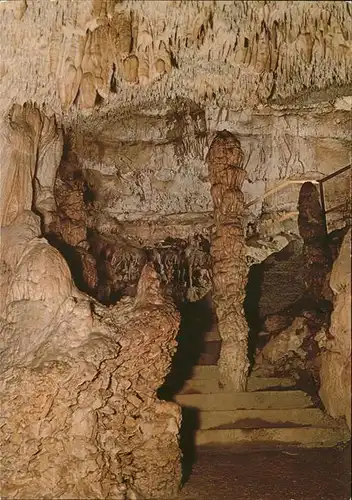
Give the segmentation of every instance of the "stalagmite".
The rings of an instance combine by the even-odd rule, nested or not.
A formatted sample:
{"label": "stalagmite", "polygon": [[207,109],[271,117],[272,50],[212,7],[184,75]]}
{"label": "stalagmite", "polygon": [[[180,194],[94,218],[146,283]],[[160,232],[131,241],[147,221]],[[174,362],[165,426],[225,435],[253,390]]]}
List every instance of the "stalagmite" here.
{"label": "stalagmite", "polygon": [[236,391],[241,391],[245,390],[248,367],[247,348],[247,340],[248,330],[243,311],[243,305],[247,268],[245,260],[245,241],[243,223],[243,213],[244,203],[241,188],[245,174],[242,168],[243,153],[239,143],[235,137],[226,131],[218,134],[211,146],[207,156],[212,195],[214,206],[214,218],[215,226],[211,244],[211,253],[213,261],[213,299],[218,320],[218,327],[222,343],[219,365],[222,381]]}

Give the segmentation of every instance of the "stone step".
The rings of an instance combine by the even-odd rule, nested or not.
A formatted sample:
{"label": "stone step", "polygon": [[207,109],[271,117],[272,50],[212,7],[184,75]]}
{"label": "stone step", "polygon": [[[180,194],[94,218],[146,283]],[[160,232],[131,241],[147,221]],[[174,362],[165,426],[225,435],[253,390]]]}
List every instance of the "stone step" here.
{"label": "stone step", "polygon": [[[295,387],[296,381],[292,378],[276,378],[272,377],[268,378],[257,377],[249,376],[247,384],[247,391],[250,392],[264,390],[272,390],[276,389],[281,390],[284,388],[291,388]],[[180,392],[180,394],[194,394],[198,393],[201,394],[222,392],[227,389],[223,387],[217,378],[199,379],[193,379],[187,380]]]}
{"label": "stone step", "polygon": [[214,328],[214,329],[207,332],[205,334],[203,338],[203,341],[206,342],[212,342],[214,341],[221,342],[221,338],[216,328]]}
{"label": "stone step", "polygon": [[198,429],[229,428],[247,429],[250,428],[277,428],[305,426],[306,427],[314,426],[319,427],[334,428],[338,425],[335,420],[324,414],[319,408],[306,408],[304,409],[278,409],[270,410],[266,409],[258,410],[253,409],[249,410],[238,410],[226,411],[222,410],[212,411],[199,411],[196,417]]}
{"label": "stone step", "polygon": [[257,377],[251,375],[247,381],[247,391],[250,392],[254,391],[277,390],[281,390],[285,388],[294,388],[296,385],[296,381],[294,378],[286,377],[279,378],[275,377]]}
{"label": "stone step", "polygon": [[254,443],[277,443],[294,444],[305,447],[331,447],[335,446],[339,443],[345,443],[349,441],[350,437],[348,429],[335,428],[307,427],[289,427],[284,428],[269,428],[237,429],[223,429],[201,430],[197,431],[195,437],[195,446],[215,444]]}
{"label": "stone step", "polygon": [[236,393],[222,392],[211,394],[179,394],[175,396],[175,402],[182,406],[195,408],[202,411],[221,410],[254,409],[264,409],[305,408],[314,406],[311,397],[303,391],[270,391],[256,392]]}

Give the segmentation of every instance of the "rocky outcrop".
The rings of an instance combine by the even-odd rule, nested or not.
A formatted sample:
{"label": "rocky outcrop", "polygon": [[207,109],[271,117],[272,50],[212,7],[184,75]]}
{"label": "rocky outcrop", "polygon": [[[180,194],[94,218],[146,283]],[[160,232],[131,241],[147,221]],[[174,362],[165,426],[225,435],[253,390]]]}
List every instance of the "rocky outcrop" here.
{"label": "rocky outcrop", "polygon": [[247,274],[247,268],[245,260],[245,243],[243,223],[243,195],[241,188],[245,174],[242,168],[243,154],[239,143],[236,138],[229,133],[224,131],[215,138],[208,152],[207,159],[210,180],[212,185],[211,190],[214,206],[214,227],[211,243],[211,251],[213,266],[213,300],[218,321],[218,329],[222,342],[219,365],[222,382],[236,391],[242,392],[245,388],[249,363],[247,356],[247,345],[248,329],[243,310],[244,291]]}
{"label": "rocky outcrop", "polygon": [[320,373],[321,385],[320,396],[328,412],[335,417],[341,416],[345,417],[351,429],[351,245],[351,229],[345,236],[339,255],[333,266],[330,281],[330,286],[334,294],[334,307],[331,318],[331,324],[329,330],[320,337],[320,345],[322,349],[322,363]]}
{"label": "rocky outcrop", "polygon": [[281,331],[277,335],[272,336],[257,356],[254,371],[257,375],[270,376],[281,373],[292,374],[298,374],[299,371],[303,371],[307,369],[308,353],[303,344],[309,340],[309,328],[306,320],[303,316],[295,318],[291,325]]}
{"label": "rocky outcrop", "polygon": [[12,224],[2,230],[1,241],[2,296],[1,321],[1,398],[2,494],[9,498],[161,498],[175,496],[180,483],[180,453],[178,445],[180,410],[176,404],[159,401],[155,395],[169,370],[180,318],[173,305],[163,297],[156,274],[151,266],[144,267],[138,286],[136,300],[126,298],[108,309],[81,293],[74,287],[68,267],[60,253],[40,237],[39,219],[31,212],[22,212]]}

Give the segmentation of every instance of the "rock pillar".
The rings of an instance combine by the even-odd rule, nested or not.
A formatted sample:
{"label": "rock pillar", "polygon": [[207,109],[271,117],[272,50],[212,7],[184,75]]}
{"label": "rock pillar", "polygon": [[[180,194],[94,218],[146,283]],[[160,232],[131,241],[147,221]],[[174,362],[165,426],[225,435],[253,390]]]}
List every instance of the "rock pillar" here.
{"label": "rock pillar", "polygon": [[213,300],[218,322],[218,328],[222,343],[219,365],[221,380],[226,386],[236,391],[245,391],[249,363],[247,355],[248,333],[248,328],[244,315],[243,306],[247,273],[247,267],[245,257],[245,239],[243,223],[244,198],[241,189],[245,174],[242,166],[243,154],[240,144],[234,136],[226,131],[222,131],[214,140],[207,155],[207,159],[214,209],[214,217],[215,227],[212,234],[211,247],[211,252],[213,263]]}

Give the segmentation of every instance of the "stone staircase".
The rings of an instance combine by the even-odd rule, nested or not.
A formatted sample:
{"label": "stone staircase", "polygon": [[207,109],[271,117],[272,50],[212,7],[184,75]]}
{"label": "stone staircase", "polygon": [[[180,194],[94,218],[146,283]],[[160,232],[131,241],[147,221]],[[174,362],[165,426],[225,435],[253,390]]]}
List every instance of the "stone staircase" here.
{"label": "stone staircase", "polygon": [[269,443],[294,444],[307,447],[330,447],[346,442],[351,438],[347,427],[343,422],[331,418],[315,405],[311,396],[305,392],[296,388],[294,379],[286,378],[266,378],[250,376],[248,380],[247,392],[241,393],[227,392],[221,385],[219,381],[219,373],[216,365],[201,365],[194,367],[191,379],[187,380],[181,390],[173,399],[182,406],[186,417],[192,412],[195,423],[195,445],[246,443]]}

